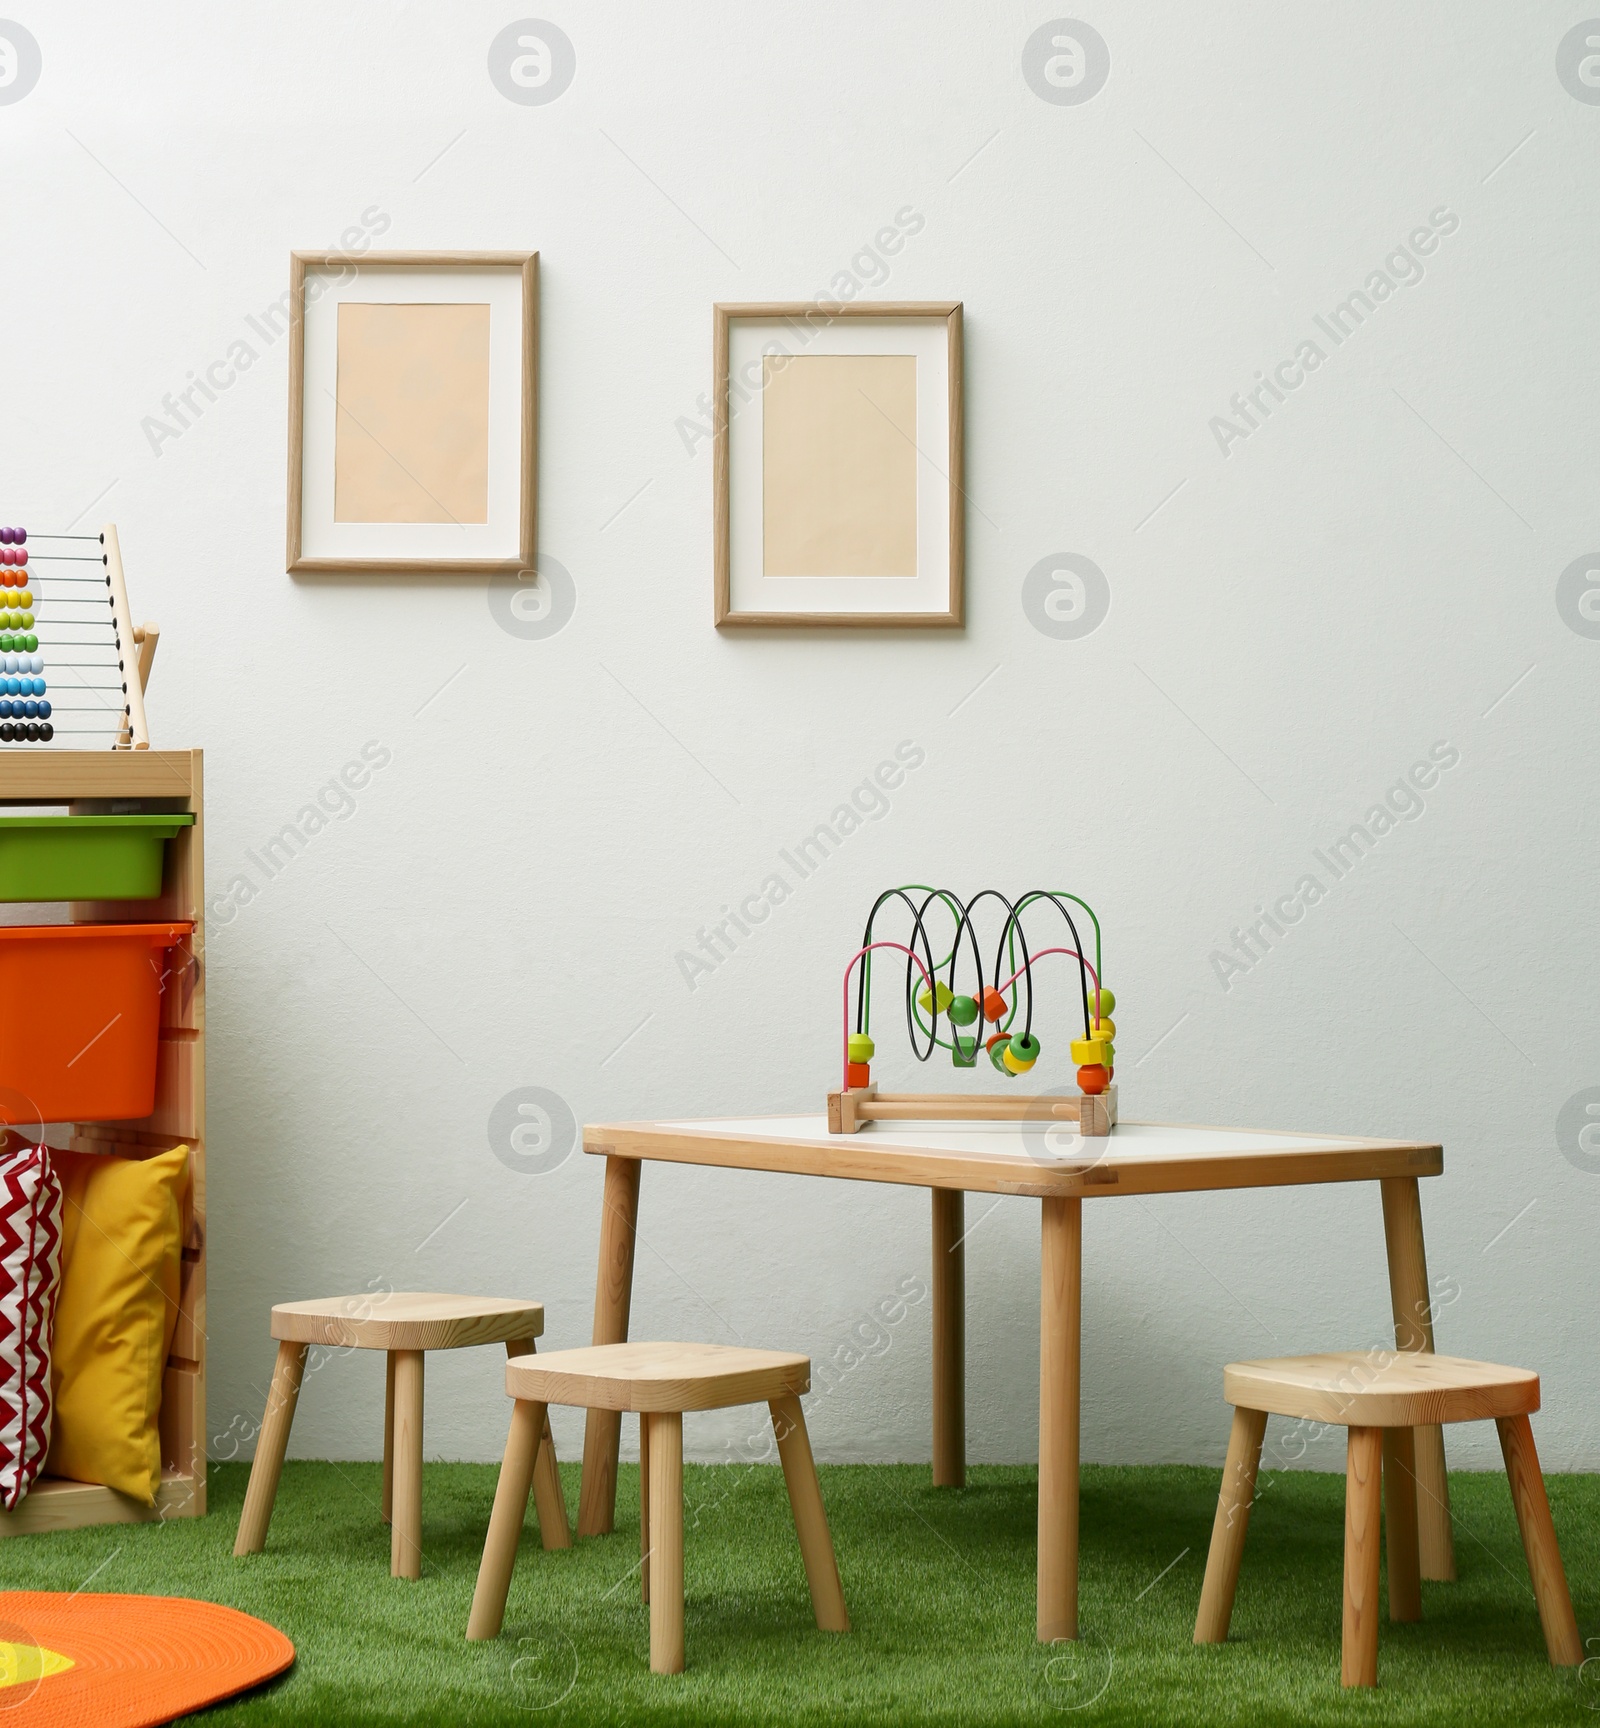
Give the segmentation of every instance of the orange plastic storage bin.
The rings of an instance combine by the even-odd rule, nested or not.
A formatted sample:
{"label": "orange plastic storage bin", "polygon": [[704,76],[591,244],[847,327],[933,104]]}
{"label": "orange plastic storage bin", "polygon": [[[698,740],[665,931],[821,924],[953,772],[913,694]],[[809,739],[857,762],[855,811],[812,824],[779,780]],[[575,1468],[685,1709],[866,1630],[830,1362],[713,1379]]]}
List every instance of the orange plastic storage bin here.
{"label": "orange plastic storage bin", "polygon": [[94,924],[0,927],[0,1002],[6,1003],[7,1059],[0,1069],[0,1121],[22,1127],[39,1123],[135,1119],[151,1115],[155,1101],[158,1038],[163,992],[179,978],[179,965],[169,952],[191,933],[191,922],[148,924]]}

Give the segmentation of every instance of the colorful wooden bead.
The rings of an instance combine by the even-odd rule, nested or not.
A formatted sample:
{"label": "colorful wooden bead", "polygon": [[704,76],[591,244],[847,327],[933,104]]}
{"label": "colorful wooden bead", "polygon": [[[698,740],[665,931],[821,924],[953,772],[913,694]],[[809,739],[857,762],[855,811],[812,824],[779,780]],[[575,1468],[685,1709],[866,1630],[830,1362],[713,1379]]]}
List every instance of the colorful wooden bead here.
{"label": "colorful wooden bead", "polygon": [[853,1089],[866,1087],[870,1082],[870,1066],[866,1063],[852,1063],[847,1064],[846,1077],[847,1087]]}
{"label": "colorful wooden bead", "polygon": [[1108,988],[1101,988],[1098,994],[1098,1003],[1095,992],[1091,988],[1089,1000],[1091,1013],[1097,1011],[1102,1015],[1110,1015],[1114,1013],[1116,1005],[1115,993]]}
{"label": "colorful wooden bead", "polygon": [[1038,1038],[1028,1033],[1014,1036],[1011,1040],[1011,1051],[1019,1062],[1031,1066],[1038,1059],[1042,1048]]}
{"label": "colorful wooden bead", "polygon": [[1116,1031],[1115,1022],[1107,1016],[1091,1021],[1091,1036],[1100,1037],[1111,1039],[1115,1037]]}
{"label": "colorful wooden bead", "polygon": [[1079,1067],[1104,1063],[1106,1043],[1100,1039],[1090,1038],[1088,1039],[1074,1039],[1069,1047],[1072,1061]]}
{"label": "colorful wooden bead", "polygon": [[1016,1075],[1026,1072],[1035,1064],[1031,1061],[1020,1059],[1016,1052],[1016,1041],[1012,1040],[1002,1053],[1002,1060],[1005,1068],[1009,1073]]}
{"label": "colorful wooden bead", "polygon": [[1079,1088],[1087,1095],[1094,1096],[1103,1093],[1109,1083],[1109,1074],[1104,1066],[1097,1064],[1079,1066],[1076,1077]]}
{"label": "colorful wooden bead", "polygon": [[1007,1013],[1007,1002],[998,989],[989,987],[984,990],[982,998],[982,1009],[984,1017],[991,1022],[997,1022]]}
{"label": "colorful wooden bead", "polygon": [[948,1010],[949,1017],[953,1024],[960,1026],[970,1025],[978,1019],[980,1011],[977,1001],[971,996],[958,994],[952,997]]}
{"label": "colorful wooden bead", "polygon": [[990,1041],[989,1054],[992,1065],[998,1072],[1014,1077],[1015,1071],[1006,1065],[1006,1058],[1009,1047],[1009,1038],[1004,1036]]}
{"label": "colorful wooden bead", "polygon": [[848,1060],[852,1063],[869,1063],[875,1053],[875,1045],[871,1037],[863,1033],[850,1034],[847,1041]]}
{"label": "colorful wooden bead", "polygon": [[926,989],[918,996],[918,1004],[926,1012],[944,1012],[949,1006],[952,1000],[952,992],[944,982],[936,982],[931,991]]}
{"label": "colorful wooden bead", "polygon": [[976,1037],[964,1039],[957,1034],[953,1039],[951,1050],[953,1066],[960,1068],[970,1068],[975,1066],[979,1046],[979,1042]]}

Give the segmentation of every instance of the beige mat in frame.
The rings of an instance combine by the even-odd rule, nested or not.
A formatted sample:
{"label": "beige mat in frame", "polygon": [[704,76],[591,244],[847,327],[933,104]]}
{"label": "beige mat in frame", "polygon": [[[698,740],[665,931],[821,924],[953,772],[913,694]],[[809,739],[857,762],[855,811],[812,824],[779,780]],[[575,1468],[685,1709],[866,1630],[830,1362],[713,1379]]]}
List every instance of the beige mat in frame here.
{"label": "beige mat in frame", "polygon": [[722,626],[959,626],[963,623],[964,534],[962,372],[962,308],[959,302],[886,302],[835,306],[814,302],[717,305],[714,320],[714,429],[715,623]]}

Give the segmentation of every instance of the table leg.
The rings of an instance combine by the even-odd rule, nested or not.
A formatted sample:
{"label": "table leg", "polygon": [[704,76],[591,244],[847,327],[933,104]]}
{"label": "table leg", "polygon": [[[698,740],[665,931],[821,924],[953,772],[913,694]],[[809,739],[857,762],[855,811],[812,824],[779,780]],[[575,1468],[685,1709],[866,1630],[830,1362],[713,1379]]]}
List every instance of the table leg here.
{"label": "table leg", "polygon": [[964,1196],[962,1191],[932,1188],[933,1404],[932,1484],[962,1488],[965,1482],[964,1371]]}
{"label": "table leg", "polygon": [[[1400,1350],[1434,1352],[1434,1340],[1418,1183],[1416,1177],[1390,1177],[1380,1182],[1396,1344]],[[1420,1574],[1423,1579],[1453,1581],[1456,1575],[1442,1428],[1435,1426],[1414,1429],[1415,1464],[1418,1510]]]}
{"label": "table leg", "polygon": [[[621,1342],[627,1339],[633,1270],[641,1161],[611,1155],[606,1160],[592,1343],[598,1345]],[[614,1527],[621,1417],[618,1411],[591,1409],[587,1412],[578,1522],[579,1537],[610,1533]]]}
{"label": "table leg", "polygon": [[1042,1643],[1078,1637],[1079,1421],[1081,1349],[1082,1245],[1082,1200],[1075,1196],[1043,1199],[1041,1246],[1041,1324],[1037,1606],[1037,1637]]}

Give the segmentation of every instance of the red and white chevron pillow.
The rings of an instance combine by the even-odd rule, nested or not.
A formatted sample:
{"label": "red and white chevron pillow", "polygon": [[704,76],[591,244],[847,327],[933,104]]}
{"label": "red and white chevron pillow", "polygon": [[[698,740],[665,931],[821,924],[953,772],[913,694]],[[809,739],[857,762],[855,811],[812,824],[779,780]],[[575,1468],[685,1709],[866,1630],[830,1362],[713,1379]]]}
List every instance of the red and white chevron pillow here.
{"label": "red and white chevron pillow", "polygon": [[9,1511],[20,1503],[43,1466],[50,1442],[52,1409],[50,1355],[55,1305],[60,1283],[62,1187],[44,1146],[29,1146],[17,1135],[6,1135],[0,1153],[0,1504]]}

